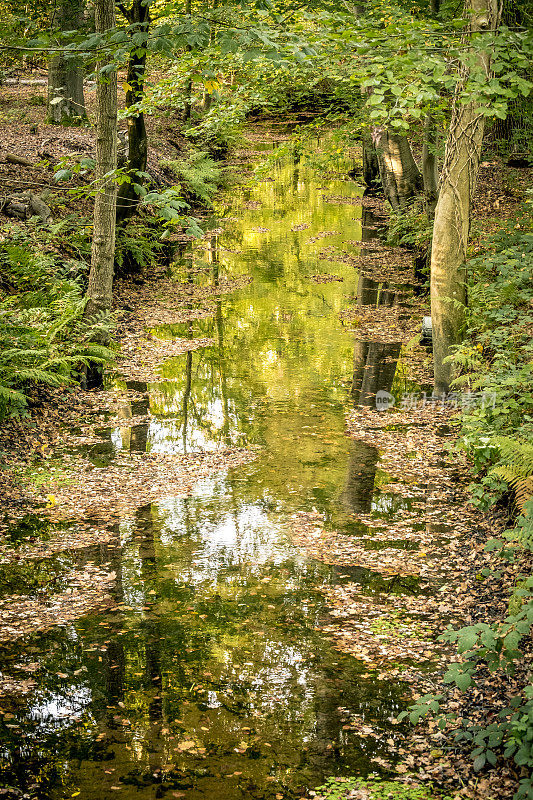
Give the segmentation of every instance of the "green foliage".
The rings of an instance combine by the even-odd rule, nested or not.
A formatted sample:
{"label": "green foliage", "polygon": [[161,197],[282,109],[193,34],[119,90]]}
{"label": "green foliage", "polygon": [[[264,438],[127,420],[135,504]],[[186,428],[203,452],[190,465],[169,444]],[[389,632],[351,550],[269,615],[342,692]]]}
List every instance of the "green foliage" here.
{"label": "green foliage", "polygon": [[518,509],[523,510],[527,502],[533,495],[533,443],[524,442],[508,437],[499,437],[494,440],[494,444],[498,447],[500,456],[498,464],[491,469],[489,474],[498,476],[504,480],[513,491]]}
{"label": "green foliage", "polygon": [[106,348],[90,342],[109,330],[109,320],[102,318],[89,328],[83,321],[84,300],[82,281],[71,278],[72,262],[65,262],[41,251],[33,252],[29,247],[19,242],[3,246],[0,252],[0,277],[3,286],[10,289],[0,300],[0,416],[25,414],[29,397],[38,386],[56,387],[73,383],[80,365],[93,361],[101,364],[112,358],[112,353]]}
{"label": "green foliage", "polygon": [[153,225],[148,224],[138,218],[132,218],[127,225],[117,227],[115,247],[115,267],[121,272],[143,271],[156,266],[161,260],[165,245],[161,240],[161,231],[157,229],[157,224]]}
{"label": "green foliage", "polygon": [[432,232],[432,225],[429,221],[427,215],[421,208],[412,207],[399,211],[391,210],[390,217],[390,222],[387,231],[387,244],[394,246],[402,246],[418,250],[423,250],[427,248],[431,242]]}
{"label": "green foliage", "polygon": [[[515,476],[506,467],[512,468],[500,446],[505,441],[504,450],[509,454],[514,446],[517,452],[533,443],[533,340],[531,336],[533,321],[532,287],[533,281],[533,248],[532,219],[526,211],[523,217],[501,230],[489,244],[490,252],[469,260],[469,277],[466,339],[456,350],[452,358],[459,373],[457,384],[484,394],[487,401],[467,410],[462,417],[462,445],[471,459],[478,481],[473,487],[475,503],[485,508],[495,503],[507,493]],[[511,447],[510,438],[516,443]]]}
{"label": "green foliage", "polygon": [[33,106],[46,106],[46,99],[43,95],[37,94],[33,94],[35,95],[30,96],[27,100],[28,105]]}
{"label": "green foliage", "polygon": [[[533,551],[533,348],[531,336],[533,321],[533,236],[530,232],[532,221],[527,210],[522,217],[500,231],[489,244],[489,251],[469,261],[469,307],[467,311],[467,337],[454,353],[453,359],[461,374],[456,383],[490,395],[491,401],[469,408],[463,413],[461,445],[470,457],[477,479],[472,488],[474,502],[483,507],[512,496],[520,513],[515,526],[486,544],[486,551],[497,551],[501,558],[522,567]],[[451,664],[443,679],[466,693],[475,687],[479,670],[513,676],[517,663],[524,663],[533,624],[533,577],[517,570],[515,589],[509,601],[507,617],[491,624],[482,622],[456,630],[448,629],[441,638],[456,644],[460,660]],[[533,687],[529,684],[508,703],[489,724],[475,725],[465,718],[456,734],[457,740],[470,745],[476,771],[497,763],[500,758],[511,759],[524,772],[515,798],[533,797],[533,778],[524,776],[533,768]],[[436,714],[441,728],[455,717],[440,711],[441,697],[427,695],[400,716],[407,716],[414,725],[428,714]],[[487,567],[481,575],[491,573]]]}
{"label": "green foliage", "polygon": [[178,181],[182,196],[189,203],[200,203],[204,206],[210,207],[214,197],[223,180],[223,171],[205,151],[193,151],[188,157],[186,161],[175,160],[162,162],[162,166],[169,168]]}

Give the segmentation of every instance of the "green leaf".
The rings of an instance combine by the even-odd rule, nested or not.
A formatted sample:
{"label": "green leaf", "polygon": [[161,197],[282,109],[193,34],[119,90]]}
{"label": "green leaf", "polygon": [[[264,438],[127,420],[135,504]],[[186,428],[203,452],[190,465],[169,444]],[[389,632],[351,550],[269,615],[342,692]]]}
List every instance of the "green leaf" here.
{"label": "green leaf", "polygon": [[465,691],[472,683],[472,677],[468,674],[462,673],[455,676],[455,682],[458,687],[461,691]]}
{"label": "green leaf", "polygon": [[54,174],[54,181],[56,182],[65,181],[69,180],[72,176],[72,171],[69,169],[62,169]]}
{"label": "green leaf", "polygon": [[482,769],[485,765],[487,759],[486,758],[485,754],[479,754],[475,759],[473,763],[473,768],[476,772]]}

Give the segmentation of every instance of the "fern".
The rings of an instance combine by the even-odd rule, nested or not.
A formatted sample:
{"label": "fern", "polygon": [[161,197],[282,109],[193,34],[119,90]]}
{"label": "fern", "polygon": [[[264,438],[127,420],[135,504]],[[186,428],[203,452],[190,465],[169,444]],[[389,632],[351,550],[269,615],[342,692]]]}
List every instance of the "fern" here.
{"label": "fern", "polygon": [[162,166],[168,168],[180,183],[180,189],[185,200],[198,202],[211,207],[213,199],[222,180],[222,171],[205,151],[194,151],[189,157],[187,161],[170,160],[162,162]]}
{"label": "fern", "polygon": [[533,496],[533,444],[509,437],[498,437],[494,441],[500,451],[500,461],[489,473],[505,480],[514,493],[516,504],[521,513],[524,509],[525,505]]}
{"label": "fern", "polygon": [[4,285],[11,286],[11,293],[0,299],[0,418],[6,414],[19,415],[25,412],[28,390],[38,385],[53,387],[75,383],[80,365],[94,361],[103,364],[113,359],[111,349],[93,343],[109,333],[112,321],[109,315],[101,315],[94,324],[89,325],[83,321],[85,302],[82,286],[72,279],[59,277],[69,271],[64,269],[64,263],[46,254],[33,252],[18,243],[0,248],[0,269]]}

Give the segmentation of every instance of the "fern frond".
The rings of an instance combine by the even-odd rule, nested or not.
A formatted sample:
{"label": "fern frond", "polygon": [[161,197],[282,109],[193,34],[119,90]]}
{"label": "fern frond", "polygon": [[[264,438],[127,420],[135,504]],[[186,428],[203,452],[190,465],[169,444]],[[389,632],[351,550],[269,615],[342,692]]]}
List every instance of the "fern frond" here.
{"label": "fern frond", "polygon": [[533,444],[508,437],[497,437],[492,441],[500,450],[500,460],[489,473],[499,477],[506,481],[514,494],[517,507],[522,511],[525,505],[533,496]]}
{"label": "fern frond", "polygon": [[52,386],[59,386],[64,384],[65,380],[60,375],[38,368],[30,368],[17,370],[14,377],[14,382],[18,385],[22,385],[30,383],[40,383]]}
{"label": "fern frond", "polygon": [[25,404],[26,399],[23,393],[1,383],[0,384],[0,398],[10,403],[15,402]]}
{"label": "fern frond", "polygon": [[493,440],[495,445],[499,448],[502,458],[505,462],[514,466],[523,474],[528,475],[533,474],[533,444],[508,437],[497,437]]}

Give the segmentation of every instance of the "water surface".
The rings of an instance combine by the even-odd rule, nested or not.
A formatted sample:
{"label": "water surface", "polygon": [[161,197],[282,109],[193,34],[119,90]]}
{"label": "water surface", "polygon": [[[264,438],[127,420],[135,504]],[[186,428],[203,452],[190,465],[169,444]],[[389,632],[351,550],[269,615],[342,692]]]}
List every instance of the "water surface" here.
{"label": "water surface", "polygon": [[[374,758],[387,757],[392,719],[405,702],[403,685],[380,681],[370,667],[337,652],[317,628],[327,613],[319,588],[337,581],[357,581],[363,594],[418,591],[417,581],[384,576],[358,567],[336,569],[314,561],[291,545],[286,526],[294,513],[310,511],[349,537],[368,532],[357,515],[373,513],[377,520],[389,517],[406,502],[386,489],[389,477],[379,469],[376,449],[344,436],[345,411],[355,403],[372,406],[378,388],[401,392],[400,346],[355,341],[337,316],[349,302],[380,305],[398,302],[396,289],[362,279],[350,264],[321,259],[320,252],[330,245],[357,253],[357,242],[375,236],[375,225],[362,231],[361,189],[345,175],[319,177],[298,156],[274,165],[268,179],[229,198],[216,221],[223,231],[183,252],[173,268],[175,280],[209,286],[242,275],[252,275],[251,285],[215,302],[210,317],[180,325],[154,327],[153,336],[212,337],[216,344],[167,361],[158,382],[134,385],[139,399],[121,404],[124,426],[100,429],[101,443],[90,447],[90,456],[99,467],[111,463],[119,451],[181,453],[240,446],[261,448],[255,462],[199,482],[192,497],[169,499],[142,507],[116,525],[113,543],[86,552],[84,558],[110,562],[116,573],[115,608],[5,650],[6,673],[34,678],[38,687],[24,697],[4,698],[2,769],[4,785],[24,788],[30,797],[147,800],[160,797],[214,800],[297,798],[330,775],[365,774],[380,769]],[[26,591],[54,590],[38,574]],[[323,274],[333,274],[340,279],[320,283]],[[50,561],[50,570],[60,570],[60,558]]]}

